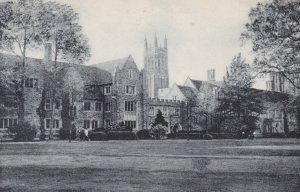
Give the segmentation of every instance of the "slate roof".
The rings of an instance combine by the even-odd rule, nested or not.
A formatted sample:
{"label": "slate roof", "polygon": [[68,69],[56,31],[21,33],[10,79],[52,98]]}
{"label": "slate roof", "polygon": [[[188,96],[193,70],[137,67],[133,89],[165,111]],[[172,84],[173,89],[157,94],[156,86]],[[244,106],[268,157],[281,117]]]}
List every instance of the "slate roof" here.
{"label": "slate roof", "polygon": [[192,100],[196,99],[197,97],[197,91],[195,89],[191,88],[192,87],[178,85],[178,87],[182,93],[187,99]]}
{"label": "slate roof", "polygon": [[[57,74],[58,81],[63,80],[64,76],[69,69],[75,69],[80,75],[82,79],[86,85],[91,84],[101,85],[102,84],[107,84],[112,83],[112,75],[108,72],[104,70],[92,66],[82,65],[72,64],[64,62],[58,62],[58,66],[63,66],[63,70],[59,70],[61,71]],[[41,75],[46,66],[47,67],[43,59],[30,58],[26,58],[26,63],[27,67],[26,70],[28,74],[37,74]],[[12,55],[0,53],[0,66],[12,66],[16,63],[22,62],[21,61],[21,57],[14,55]],[[50,63],[54,64],[54,61]]]}
{"label": "slate roof", "polygon": [[118,67],[120,68],[118,69],[122,69],[123,67],[131,56],[130,54],[128,57],[117,59],[113,60],[100,63],[91,65],[91,66],[99,68],[107,71],[111,73],[112,74],[117,66]]}
{"label": "slate roof", "polygon": [[195,80],[191,79],[191,80],[195,86],[197,90],[199,90],[203,84],[208,84],[214,86],[221,87],[223,85],[223,81],[209,81]]}

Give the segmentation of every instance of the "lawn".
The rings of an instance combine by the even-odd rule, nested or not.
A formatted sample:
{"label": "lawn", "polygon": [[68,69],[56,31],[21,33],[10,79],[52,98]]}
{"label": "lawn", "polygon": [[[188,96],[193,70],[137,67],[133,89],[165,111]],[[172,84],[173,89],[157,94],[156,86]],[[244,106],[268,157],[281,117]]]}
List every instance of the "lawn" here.
{"label": "lawn", "polygon": [[213,140],[209,141],[199,140],[173,140],[145,141],[141,140],[131,141],[75,142],[59,141],[27,143],[0,143],[0,191],[299,191],[300,187],[300,139],[258,139],[256,140]]}

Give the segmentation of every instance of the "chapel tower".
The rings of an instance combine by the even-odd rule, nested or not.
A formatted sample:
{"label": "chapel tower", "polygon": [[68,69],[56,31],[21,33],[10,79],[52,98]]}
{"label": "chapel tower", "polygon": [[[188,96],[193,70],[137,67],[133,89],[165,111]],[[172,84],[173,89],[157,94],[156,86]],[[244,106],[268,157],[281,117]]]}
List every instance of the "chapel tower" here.
{"label": "chapel tower", "polygon": [[168,61],[168,54],[167,39],[165,35],[164,42],[164,46],[158,45],[157,37],[155,34],[154,42],[154,46],[152,46],[147,42],[147,38],[145,38],[144,53],[145,51],[144,60],[144,70],[143,79],[144,89],[149,98],[158,98],[158,89],[167,88],[169,87]]}

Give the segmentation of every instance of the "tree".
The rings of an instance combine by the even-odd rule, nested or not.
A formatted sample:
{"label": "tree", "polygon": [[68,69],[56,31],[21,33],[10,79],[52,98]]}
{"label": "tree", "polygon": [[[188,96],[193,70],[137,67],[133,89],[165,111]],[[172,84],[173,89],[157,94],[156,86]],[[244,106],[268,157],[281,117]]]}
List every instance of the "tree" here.
{"label": "tree", "polygon": [[[60,71],[64,69],[73,66],[71,65],[59,65],[58,59],[74,64],[82,64],[89,59],[90,55],[90,49],[87,42],[87,38],[83,35],[82,28],[79,24],[79,19],[78,14],[70,6],[53,2],[46,2],[44,5],[42,10],[43,14],[40,19],[41,26],[40,31],[43,40],[47,43],[51,42],[51,46],[49,47],[54,55],[54,65],[46,70],[49,78],[48,83],[48,90],[51,94],[51,99],[52,101],[56,100],[58,96],[57,94],[58,90],[57,79],[57,75]],[[54,112],[53,102],[51,102],[50,130],[50,134],[49,138],[52,139],[53,120]]]}
{"label": "tree", "polygon": [[82,97],[83,91],[84,86],[83,81],[80,77],[79,73],[73,68],[69,68],[66,73],[64,77],[63,88],[62,109],[61,113],[63,124],[63,128],[69,130],[69,142],[71,142],[72,129],[75,125],[74,121],[76,114],[76,108],[75,103],[79,101]]}
{"label": "tree", "polygon": [[161,111],[162,110],[158,110],[158,112],[154,121],[153,125],[151,126],[155,126],[160,124],[160,125],[164,126],[168,126],[168,122],[166,122],[166,121]]}
{"label": "tree", "polygon": [[241,34],[241,38],[244,42],[249,41],[253,44],[252,48],[255,53],[255,59],[254,66],[257,71],[263,74],[275,72],[278,73],[284,77],[293,85],[298,88],[300,88],[300,84],[298,84],[293,77],[293,73],[299,73],[300,69],[299,60],[297,59],[300,48],[300,1],[292,0],[275,0],[265,3],[258,3],[256,7],[252,9],[249,14],[249,21],[246,25],[246,30]]}
{"label": "tree", "polygon": [[18,99],[18,122],[21,128],[24,122],[24,115],[25,111],[24,104],[25,100],[24,96],[24,92],[23,81],[26,77],[25,73],[26,69],[26,58],[28,49],[33,49],[39,46],[41,42],[41,38],[38,32],[39,24],[38,19],[42,13],[40,12],[42,3],[41,0],[20,0],[15,3],[5,3],[0,5],[1,28],[0,30],[2,35],[0,39],[1,41],[0,48],[13,53],[20,53],[21,55],[22,62],[18,64],[15,69],[11,71],[13,77],[10,81],[15,83],[16,90],[16,94]]}
{"label": "tree", "polygon": [[221,91],[221,96],[219,99],[220,104],[216,110],[223,114],[224,122],[228,121],[236,125],[230,127],[236,127],[235,131],[242,128],[242,125],[247,125],[248,127],[253,129],[256,128],[256,122],[258,119],[258,114],[262,113],[263,107],[260,99],[257,94],[256,90],[251,88],[254,78],[251,74],[251,70],[250,65],[245,62],[242,58],[241,54],[234,57],[224,78],[224,85]]}
{"label": "tree", "polygon": [[166,122],[166,121],[161,111],[162,110],[158,110],[158,112],[154,121],[152,125],[151,131],[155,138],[156,137],[157,139],[161,139],[161,135],[166,133],[165,129],[163,128],[168,126],[168,122]]}
{"label": "tree", "polygon": [[[273,0],[266,3],[258,3],[256,7],[252,9],[249,14],[249,19],[245,31],[241,34],[241,38],[245,41],[250,41],[253,47],[253,51],[256,53],[255,58],[255,69],[262,74],[277,73],[289,81],[295,88],[300,89],[299,77],[300,69],[298,54],[300,49],[300,1],[294,0]],[[290,102],[297,105],[292,107],[296,109],[296,116],[300,117],[300,107],[299,102]],[[300,125],[300,120],[298,120],[298,128]]]}

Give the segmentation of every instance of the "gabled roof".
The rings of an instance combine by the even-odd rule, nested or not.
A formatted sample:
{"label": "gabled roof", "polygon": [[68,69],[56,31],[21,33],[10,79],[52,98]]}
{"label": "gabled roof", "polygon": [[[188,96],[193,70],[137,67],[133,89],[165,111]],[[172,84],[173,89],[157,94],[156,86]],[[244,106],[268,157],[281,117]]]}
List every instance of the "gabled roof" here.
{"label": "gabled roof", "polygon": [[104,62],[96,64],[91,65],[91,66],[99,68],[107,71],[111,73],[112,74],[113,74],[116,67],[119,67],[117,68],[122,69],[125,64],[126,64],[129,59],[132,59],[132,56],[130,55],[127,57],[118,59]]}
{"label": "gabled roof", "polygon": [[[112,83],[112,75],[108,72],[95,67],[84,65],[73,64],[64,62],[57,62],[61,69],[57,75],[57,81],[62,81],[64,77],[64,76],[69,69],[74,69],[80,74],[81,78],[84,82],[84,84],[97,84],[95,85],[107,84]],[[53,61],[48,61],[46,62],[42,59],[30,58],[26,58],[26,70],[28,74],[37,75],[39,72],[39,75],[44,75],[44,78],[47,78],[47,73],[44,73],[46,68],[50,68],[54,63]],[[7,66],[13,67],[16,63],[20,63],[22,61],[20,56],[0,53],[0,66],[9,67]]]}
{"label": "gabled roof", "polygon": [[208,84],[214,86],[221,87],[223,85],[223,81],[206,81],[198,80],[190,79],[195,86],[197,90],[199,90],[203,84]]}
{"label": "gabled roof", "polygon": [[186,86],[177,85],[177,86],[185,97],[190,100],[193,100],[197,98],[197,91],[194,89],[190,87]]}
{"label": "gabled roof", "polygon": [[107,84],[112,83],[112,76],[109,72],[99,69],[100,68],[90,66],[74,65],[74,69],[78,72],[86,85],[96,85]]}

